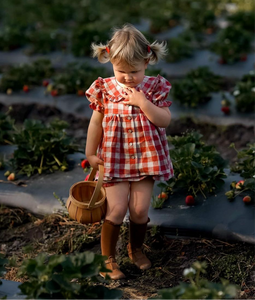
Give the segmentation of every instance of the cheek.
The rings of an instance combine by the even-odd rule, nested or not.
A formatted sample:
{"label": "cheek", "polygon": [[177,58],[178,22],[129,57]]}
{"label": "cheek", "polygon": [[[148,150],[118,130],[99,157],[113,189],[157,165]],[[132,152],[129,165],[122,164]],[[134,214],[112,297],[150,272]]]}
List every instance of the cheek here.
{"label": "cheek", "polygon": [[118,74],[115,76],[118,81],[121,81],[122,77],[122,75],[120,74]]}

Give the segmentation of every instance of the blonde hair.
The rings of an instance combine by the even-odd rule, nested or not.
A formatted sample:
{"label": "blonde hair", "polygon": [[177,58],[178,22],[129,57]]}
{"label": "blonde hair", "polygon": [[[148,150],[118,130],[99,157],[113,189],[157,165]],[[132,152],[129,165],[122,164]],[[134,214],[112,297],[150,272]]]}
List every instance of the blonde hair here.
{"label": "blonde hair", "polygon": [[166,55],[167,51],[167,46],[165,42],[159,43],[155,41],[151,44],[140,31],[130,24],[126,24],[120,29],[114,29],[113,35],[111,39],[107,45],[99,44],[92,43],[91,47],[93,52],[93,57],[97,57],[99,62],[101,63],[125,61],[129,65],[133,66],[138,62],[142,60],[147,60],[150,65],[155,64]]}

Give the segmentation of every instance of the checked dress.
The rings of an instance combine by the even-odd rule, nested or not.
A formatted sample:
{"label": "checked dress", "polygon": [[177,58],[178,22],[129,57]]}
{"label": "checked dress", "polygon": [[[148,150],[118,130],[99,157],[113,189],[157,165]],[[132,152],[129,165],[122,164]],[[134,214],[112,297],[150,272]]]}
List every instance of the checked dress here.
{"label": "checked dress", "polygon": [[[169,153],[165,129],[156,126],[151,122],[148,119],[139,107],[125,105],[124,91],[122,86],[120,86],[114,77],[106,78],[98,77],[86,92],[86,96],[90,102],[90,108],[104,114],[102,125],[103,131],[101,142],[98,148],[97,154],[104,162],[104,181],[109,182],[132,181],[138,181],[148,176],[152,176],[154,180],[161,181],[165,181],[173,177],[173,168]],[[142,90],[148,100],[158,107],[169,107],[172,103],[166,100],[172,85],[163,77],[159,75],[157,77],[145,76],[143,82],[136,86],[136,90]]]}

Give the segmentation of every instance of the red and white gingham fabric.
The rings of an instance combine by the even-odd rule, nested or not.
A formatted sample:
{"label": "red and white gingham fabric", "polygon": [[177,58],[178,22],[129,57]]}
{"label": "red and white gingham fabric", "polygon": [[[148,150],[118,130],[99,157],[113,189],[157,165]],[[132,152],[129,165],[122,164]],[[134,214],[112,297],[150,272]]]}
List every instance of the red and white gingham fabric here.
{"label": "red and white gingham fabric", "polygon": [[[142,179],[146,176],[153,176],[154,180],[161,181],[165,181],[173,177],[173,167],[170,159],[168,146],[165,129],[156,126],[150,122],[140,108],[133,106],[128,106],[123,103],[124,99],[123,94],[124,90],[116,81],[115,77],[105,78],[99,77],[90,87],[86,92],[86,96],[90,102],[90,107],[104,114],[103,123],[103,136],[100,144],[98,148],[98,155],[104,162],[104,181],[109,182],[132,181],[138,181]],[[171,88],[171,84],[164,78],[159,75],[156,77],[145,76],[143,82],[136,87],[137,91],[142,89],[147,99],[157,106],[162,107],[169,107],[172,103],[166,100],[169,92]]]}

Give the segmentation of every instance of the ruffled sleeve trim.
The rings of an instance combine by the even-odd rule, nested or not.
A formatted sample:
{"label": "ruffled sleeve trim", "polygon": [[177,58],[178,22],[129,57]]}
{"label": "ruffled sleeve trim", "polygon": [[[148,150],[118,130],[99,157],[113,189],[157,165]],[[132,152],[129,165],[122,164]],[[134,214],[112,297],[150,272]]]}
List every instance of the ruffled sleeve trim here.
{"label": "ruffled sleeve trim", "polygon": [[104,113],[103,94],[103,89],[104,91],[103,84],[103,78],[99,77],[98,79],[94,81],[90,87],[85,93],[86,96],[89,101],[91,102],[89,106],[90,108],[99,112]]}
{"label": "ruffled sleeve trim", "polygon": [[154,82],[151,87],[147,93],[150,95],[151,101],[153,104],[159,107],[170,107],[172,103],[171,101],[167,100],[168,95],[172,86],[171,86],[170,82],[163,77],[159,75],[155,78]]}

